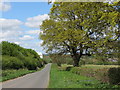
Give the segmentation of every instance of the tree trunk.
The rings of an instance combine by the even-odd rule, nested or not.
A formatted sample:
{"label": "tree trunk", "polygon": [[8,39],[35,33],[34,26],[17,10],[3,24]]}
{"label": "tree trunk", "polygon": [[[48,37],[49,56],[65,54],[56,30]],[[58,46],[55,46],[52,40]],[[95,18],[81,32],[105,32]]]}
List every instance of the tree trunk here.
{"label": "tree trunk", "polygon": [[79,61],[77,60],[72,61],[74,62],[73,65],[75,67],[79,67]]}
{"label": "tree trunk", "polygon": [[74,55],[73,57],[72,55],[73,61],[73,66],[75,67],[79,67],[79,65],[80,57],[78,55]]}
{"label": "tree trunk", "polygon": [[73,60],[73,66],[75,67],[79,67],[79,62],[82,55],[82,49],[79,54],[78,52],[77,54],[77,49],[74,47],[73,46],[71,56]]}

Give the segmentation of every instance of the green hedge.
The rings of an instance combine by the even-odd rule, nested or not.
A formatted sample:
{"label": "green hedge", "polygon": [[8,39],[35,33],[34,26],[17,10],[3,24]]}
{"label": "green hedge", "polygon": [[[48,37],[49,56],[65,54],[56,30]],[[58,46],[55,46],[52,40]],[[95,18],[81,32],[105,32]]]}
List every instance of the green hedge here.
{"label": "green hedge", "polygon": [[19,69],[26,68],[30,70],[36,70],[38,66],[39,68],[43,66],[45,66],[43,65],[47,63],[39,57],[41,56],[38,55],[38,53],[31,49],[26,49],[14,43],[11,43],[4,41],[0,43],[1,46],[2,44],[2,52],[1,50],[2,54],[2,68],[3,70],[8,69]]}
{"label": "green hedge", "polygon": [[28,70],[36,70],[37,68],[37,62],[36,61],[31,59],[31,57],[26,57],[24,61],[24,66],[28,68]]}
{"label": "green hedge", "polygon": [[109,82],[112,84],[119,84],[120,86],[120,68],[110,68],[108,72]]}
{"label": "green hedge", "polygon": [[116,84],[120,84],[120,68],[96,68],[82,67],[75,67],[71,69],[71,72],[74,73],[85,76],[90,77],[94,77],[98,80],[99,80],[104,83]]}
{"label": "green hedge", "polygon": [[24,59],[22,59],[22,60],[16,57],[9,56],[3,55],[2,58],[2,68],[3,70],[8,69],[14,69],[27,68],[29,70],[36,70],[38,66],[40,68],[44,66],[44,64],[47,64],[43,62],[45,61],[42,60],[39,60],[34,58],[28,57],[24,57]]}
{"label": "green hedge", "polygon": [[10,68],[14,69],[17,69],[24,68],[24,63],[22,61],[15,57],[5,56],[3,56],[2,59],[2,67],[3,71],[5,69],[12,69]]}

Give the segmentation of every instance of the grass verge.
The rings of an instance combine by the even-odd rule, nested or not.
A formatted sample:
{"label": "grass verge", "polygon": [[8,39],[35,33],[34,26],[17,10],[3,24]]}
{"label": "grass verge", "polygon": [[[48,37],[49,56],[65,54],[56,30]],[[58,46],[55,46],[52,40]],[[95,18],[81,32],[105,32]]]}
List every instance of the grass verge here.
{"label": "grass verge", "polygon": [[58,69],[57,65],[53,64],[52,65],[50,75],[50,81],[48,89],[49,88],[117,88],[117,86],[112,86],[108,84],[104,84],[94,78],[90,77],[87,77],[75,74],[71,72],[67,71],[62,71]]}
{"label": "grass verge", "polygon": [[32,73],[38,71],[39,71],[45,67],[41,67],[43,68],[39,68],[38,70],[31,70],[25,69],[13,70],[15,69],[9,70],[2,70],[2,74],[0,78],[0,82],[6,81],[12,79],[22,76],[23,76],[27,74]]}

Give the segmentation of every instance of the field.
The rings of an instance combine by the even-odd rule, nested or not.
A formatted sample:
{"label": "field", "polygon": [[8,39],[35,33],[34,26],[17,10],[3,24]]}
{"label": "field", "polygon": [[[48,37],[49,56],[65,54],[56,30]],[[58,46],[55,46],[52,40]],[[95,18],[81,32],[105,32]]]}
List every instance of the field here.
{"label": "field", "polygon": [[51,68],[50,79],[49,89],[50,88],[114,88],[118,86],[116,86],[107,84],[103,83],[102,83],[94,78],[92,77],[88,77],[80,75],[78,75],[69,71],[65,71],[61,70],[58,69],[57,65],[53,64]]}
{"label": "field", "polygon": [[84,67],[95,68],[112,68],[116,67],[116,68],[120,67],[120,65],[91,65],[87,64],[89,65],[85,65],[81,66]]}

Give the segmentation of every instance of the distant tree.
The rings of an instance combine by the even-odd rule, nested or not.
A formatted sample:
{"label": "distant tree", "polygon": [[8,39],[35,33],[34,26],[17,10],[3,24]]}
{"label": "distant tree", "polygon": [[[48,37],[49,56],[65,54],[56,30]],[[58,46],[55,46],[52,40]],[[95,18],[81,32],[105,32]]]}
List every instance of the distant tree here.
{"label": "distant tree", "polygon": [[65,60],[63,56],[57,53],[53,53],[55,54],[51,54],[49,55],[52,60],[52,63],[56,63],[58,66],[62,66],[60,65],[63,64]]}
{"label": "distant tree", "polygon": [[116,20],[118,19],[119,12],[116,11],[115,7],[111,4],[100,2],[66,2],[68,3],[62,2],[55,2],[53,5],[53,6],[49,15],[50,17],[50,19],[44,20],[42,25],[41,26],[41,30],[43,30],[43,32],[40,36],[40,40],[41,39],[44,41],[42,45],[45,46],[46,50],[46,52],[51,53],[62,53],[62,54],[66,53],[70,53],[70,54],[73,59],[74,63],[73,65],[75,66],[79,66],[79,63],[80,59],[83,55],[87,55],[89,56],[93,53],[100,53],[104,51],[105,51],[105,53],[110,51],[107,44],[109,43],[107,42],[115,41],[118,36],[117,34],[118,32],[117,24]]}

